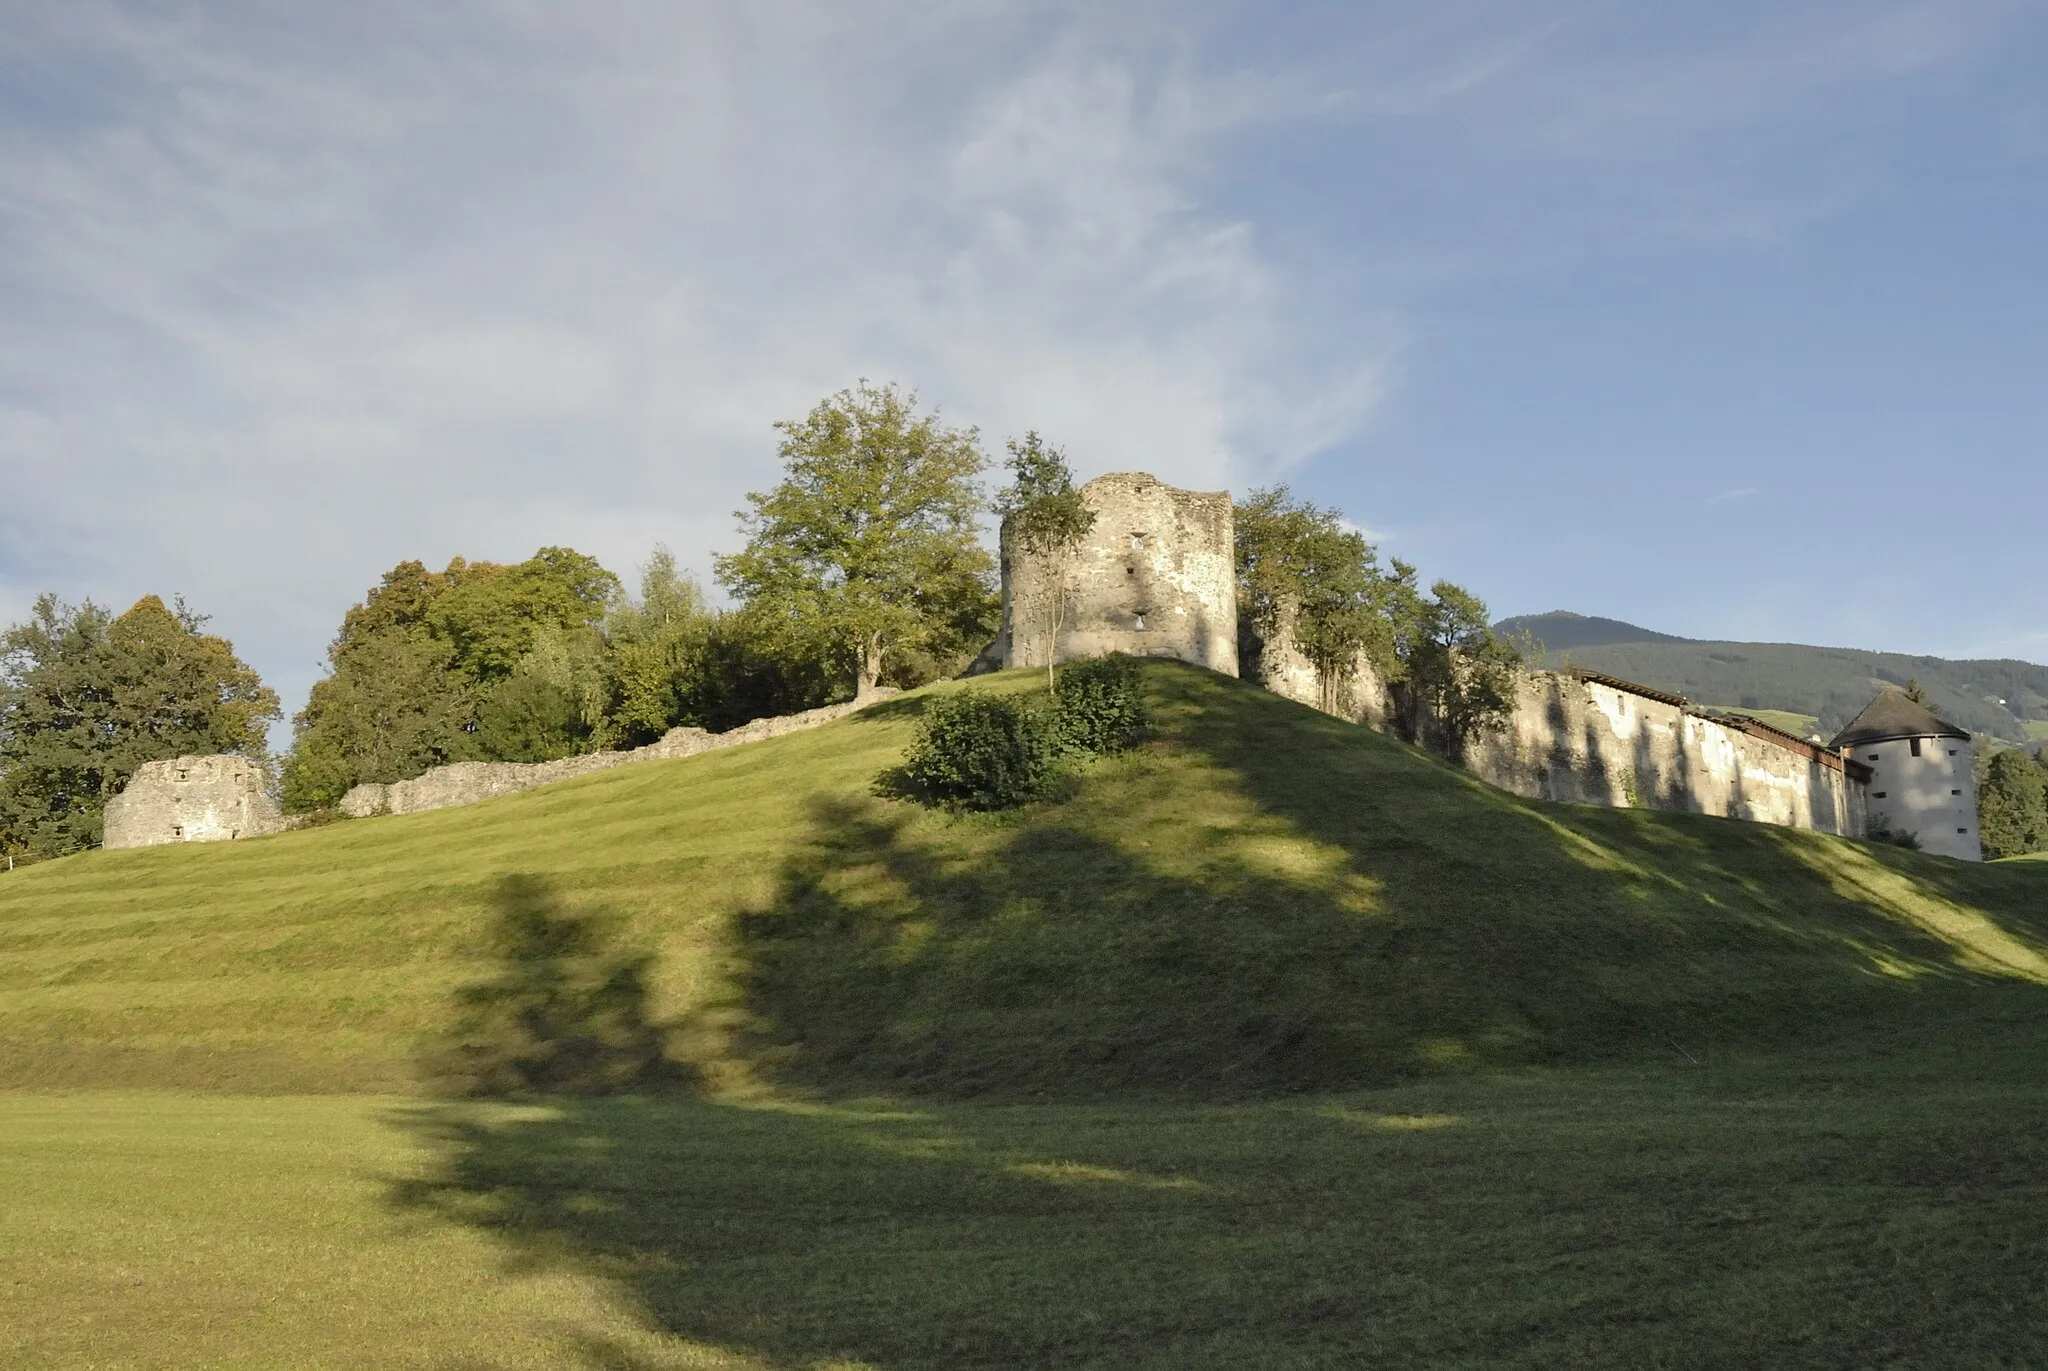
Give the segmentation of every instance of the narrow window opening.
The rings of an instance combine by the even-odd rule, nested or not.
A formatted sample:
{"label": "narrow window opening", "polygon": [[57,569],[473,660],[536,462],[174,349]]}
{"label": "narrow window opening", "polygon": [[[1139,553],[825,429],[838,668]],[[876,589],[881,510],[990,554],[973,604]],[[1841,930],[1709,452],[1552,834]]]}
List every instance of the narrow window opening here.
{"label": "narrow window opening", "polygon": [[1967,828],[1963,827],[1958,827],[1957,832],[1960,835],[1967,834]]}
{"label": "narrow window opening", "polygon": [[1887,797],[1887,792],[1874,792],[1871,798],[1879,799],[1883,799]]}
{"label": "narrow window opening", "polygon": [[1141,613],[1136,615],[1136,628],[1143,631],[1146,627],[1145,615]]}
{"label": "narrow window opening", "polygon": [[1143,544],[1143,539],[1141,534],[1133,532],[1130,537],[1130,545],[1133,550],[1141,549]]}
{"label": "narrow window opening", "polygon": [[1867,758],[1871,761],[1876,761],[1880,760],[1881,754],[1869,754]]}
{"label": "narrow window opening", "polygon": [[1958,755],[1956,749],[1948,749],[1948,755],[1952,757]]}
{"label": "narrow window opening", "polygon": [[1951,790],[1953,796],[1960,796],[1962,792],[1959,787]]}
{"label": "narrow window opening", "polygon": [[184,835],[182,826],[173,826],[172,830],[172,834],[175,839],[182,839]]}
{"label": "narrow window opening", "polygon": [[1911,754],[1917,758],[1922,755],[1922,740],[1918,738],[1910,739]]}
{"label": "narrow window opening", "polygon": [[179,769],[177,773],[177,779],[182,782],[188,778],[188,772],[184,769]]}

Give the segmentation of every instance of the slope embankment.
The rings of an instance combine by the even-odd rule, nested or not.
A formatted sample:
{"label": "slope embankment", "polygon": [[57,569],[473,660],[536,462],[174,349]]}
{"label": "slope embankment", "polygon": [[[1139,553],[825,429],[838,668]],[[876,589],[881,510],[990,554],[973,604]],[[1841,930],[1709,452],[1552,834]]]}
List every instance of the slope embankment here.
{"label": "slope embankment", "polygon": [[[2048,865],[1967,865],[1824,836],[1699,816],[1550,805],[1497,792],[1417,750],[1212,673],[1164,662],[1146,667],[1155,725],[1143,749],[1090,768],[1056,801],[1013,816],[953,818],[876,796],[870,782],[901,755],[925,691],[815,730],[727,751],[618,769],[459,809],[356,820],[254,841],[86,854],[0,877],[0,1083],[139,1084],[302,1091],[407,1088],[446,1047],[482,985],[547,987],[550,956],[632,968],[630,1022],[658,1028],[672,1062],[727,1085],[764,1075],[826,1087],[1091,1096],[1131,1091],[1226,1095],[1376,1082],[1441,1071],[1828,1041],[1907,1040],[1934,1015],[2002,1018],[2048,1011]],[[1028,672],[938,688],[1038,690]]]}

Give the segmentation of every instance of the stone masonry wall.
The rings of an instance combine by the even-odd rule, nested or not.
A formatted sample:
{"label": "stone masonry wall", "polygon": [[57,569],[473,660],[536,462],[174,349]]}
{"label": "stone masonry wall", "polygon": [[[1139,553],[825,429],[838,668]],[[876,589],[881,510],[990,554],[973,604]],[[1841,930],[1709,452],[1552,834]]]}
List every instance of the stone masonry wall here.
{"label": "stone masonry wall", "polygon": [[350,818],[382,814],[407,814],[470,804],[633,762],[685,757],[805,730],[838,719],[898,692],[886,688],[874,698],[830,706],[793,715],[761,719],[717,735],[692,727],[675,728],[656,742],[637,749],[579,755],[541,763],[465,762],[434,768],[416,778],[390,783],[365,783],[350,789],[338,806]]}
{"label": "stone masonry wall", "polygon": [[[1145,473],[1114,473],[1086,483],[1080,494],[1097,519],[1089,536],[1061,568],[1016,547],[1006,526],[1002,536],[1002,624],[998,643],[1004,667],[1046,666],[1049,646],[1058,662],[1117,652],[1181,658],[1230,675],[1238,675],[1236,582],[1233,508],[1227,492],[1192,492],[1172,487]],[[1048,644],[1047,609],[1053,594],[1064,595],[1067,607],[1057,645]]]}
{"label": "stone masonry wall", "polygon": [[[1317,709],[1323,709],[1322,683],[1315,667],[1296,647],[1293,637],[1293,606],[1282,603],[1270,624],[1259,625],[1258,674],[1260,684],[1270,691]],[[1337,686],[1332,714],[1383,732],[1390,725],[1394,710],[1393,695],[1369,656],[1362,650]]]}
{"label": "stone masonry wall", "polygon": [[107,801],[102,846],[110,850],[183,842],[221,841],[280,832],[285,823],[267,792],[267,778],[258,764],[236,754],[182,756],[143,764],[120,794]]}
{"label": "stone masonry wall", "polygon": [[1868,828],[1864,785],[1826,750],[1743,720],[1706,717],[1671,699],[1642,695],[1608,681],[1559,672],[1524,672],[1518,676],[1515,708],[1505,730],[1480,735],[1466,744],[1462,762],[1474,774],[1513,793],[1544,799],[1707,813],[1849,836],[1863,836]]}

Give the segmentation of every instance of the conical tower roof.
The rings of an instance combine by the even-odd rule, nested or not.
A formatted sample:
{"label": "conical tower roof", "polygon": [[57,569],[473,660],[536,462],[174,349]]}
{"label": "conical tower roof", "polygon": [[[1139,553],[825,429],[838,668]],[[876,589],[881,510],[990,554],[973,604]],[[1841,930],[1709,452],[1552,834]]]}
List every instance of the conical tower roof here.
{"label": "conical tower roof", "polygon": [[1926,707],[1908,698],[1904,692],[1887,686],[1831,743],[1833,749],[1901,738],[1940,736],[1970,739],[1968,732],[1942,720]]}

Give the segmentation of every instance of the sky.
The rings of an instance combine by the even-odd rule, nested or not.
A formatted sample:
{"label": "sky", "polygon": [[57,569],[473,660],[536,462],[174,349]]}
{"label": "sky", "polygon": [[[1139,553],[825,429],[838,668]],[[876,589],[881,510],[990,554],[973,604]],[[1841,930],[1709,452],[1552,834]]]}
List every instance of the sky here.
{"label": "sky", "polygon": [[144,594],[184,595],[297,709],[345,610],[399,560],[517,560],[548,544],[590,552],[628,580],[658,542],[708,581],[712,554],[738,546],[734,510],[779,477],[774,424],[861,378],[900,382],[991,450],[1030,427],[1066,449],[1079,475],[1136,469],[1203,490],[1285,483],[1367,530],[1382,550],[1477,591],[1499,615],[1573,609],[1689,636],[2048,659],[2048,5],[1991,0],[1665,3],[1004,3],[1000,0],[293,4],[0,0],[0,623],[22,619],[39,591],[122,609]]}

